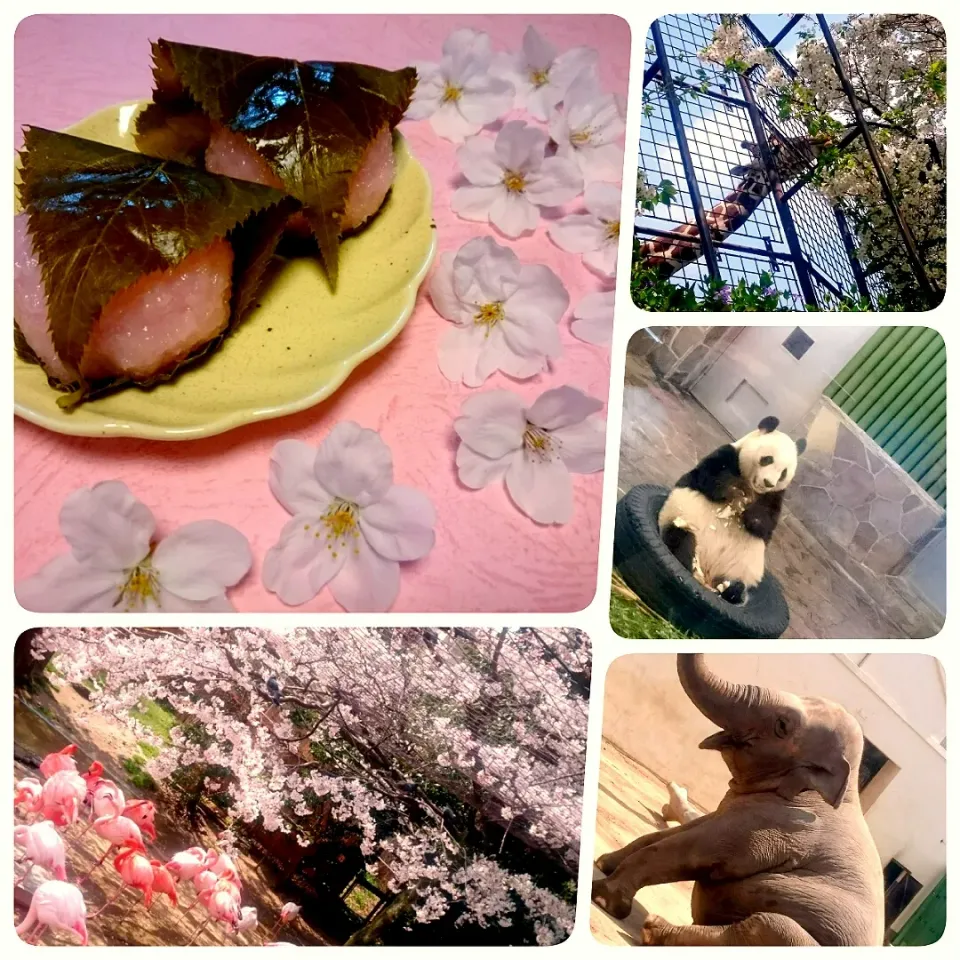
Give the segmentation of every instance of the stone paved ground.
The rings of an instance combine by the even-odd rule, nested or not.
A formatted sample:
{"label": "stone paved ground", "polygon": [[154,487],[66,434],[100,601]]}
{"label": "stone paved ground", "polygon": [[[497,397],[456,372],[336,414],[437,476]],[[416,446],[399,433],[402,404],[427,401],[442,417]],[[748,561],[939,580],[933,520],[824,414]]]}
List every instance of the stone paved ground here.
{"label": "stone paved ground", "polygon": [[[820,639],[883,639],[933,635],[926,626],[906,621],[900,605],[885,609],[830,557],[824,547],[789,513],[790,491],[786,499],[787,510],[767,551],[767,568],[780,580],[790,608],[791,622],[785,637]],[[657,483],[670,486],[700,459],[730,439],[718,422],[690,396],[656,380],[646,360],[628,355],[624,399],[619,478],[620,495],[638,483]]]}

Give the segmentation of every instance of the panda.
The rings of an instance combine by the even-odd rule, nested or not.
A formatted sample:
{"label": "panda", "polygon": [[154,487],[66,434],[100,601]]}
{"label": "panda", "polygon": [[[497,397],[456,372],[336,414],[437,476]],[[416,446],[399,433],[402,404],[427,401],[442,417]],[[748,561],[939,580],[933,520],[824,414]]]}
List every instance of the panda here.
{"label": "panda", "polygon": [[785,491],[793,479],[799,457],[807,447],[804,438],[795,442],[779,428],[779,420],[772,416],[764,418],[756,429],[734,443],[726,444],[707,456],[677,482],[660,511],[658,519],[660,534],[667,547],[696,579],[730,603],[743,604],[764,575],[765,549],[778,523]]}

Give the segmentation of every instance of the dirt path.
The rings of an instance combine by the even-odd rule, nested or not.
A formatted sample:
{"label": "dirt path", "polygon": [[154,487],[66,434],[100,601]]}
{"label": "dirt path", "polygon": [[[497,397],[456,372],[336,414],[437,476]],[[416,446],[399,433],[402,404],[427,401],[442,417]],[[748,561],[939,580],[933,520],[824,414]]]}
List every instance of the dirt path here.
{"label": "dirt path", "polygon": [[[649,770],[619,750],[606,739],[602,743],[594,859],[612,850],[618,849],[640,836],[672,826],[662,819],[660,812],[669,798],[665,783]],[[623,921],[616,920],[595,905],[591,905],[590,928],[595,938],[603,944],[623,946],[639,944],[641,929],[647,913],[655,913],[676,924],[691,924],[690,900],[693,889],[692,881],[642,888],[636,896],[631,914]],[[594,867],[594,880],[603,875]]]}
{"label": "dirt path", "polygon": [[[94,758],[104,764],[107,776],[119,783],[128,799],[143,796],[157,803],[157,839],[154,843],[145,838],[149,856],[165,862],[176,852],[192,846],[215,846],[217,825],[202,820],[196,828],[170,815],[172,796],[161,788],[157,793],[134,788],[125,775],[121,760],[138,752],[136,735],[118,721],[95,712],[87,701],[70,686],[65,684],[52,697],[41,693],[26,704],[15,700],[14,742],[15,748],[14,779],[39,775],[35,765],[46,754],[74,741],[78,746],[77,764],[83,771]],[[149,912],[144,908],[142,893],[127,888],[100,916],[93,916],[123,886],[110,856],[81,885],[87,906],[90,945],[182,945],[188,943],[207,915],[202,905],[187,909],[196,901],[191,884],[180,887],[180,907],[173,907],[164,895],[156,897]],[[196,939],[196,945],[258,945],[275,939],[306,946],[332,945],[332,941],[302,917],[271,938],[284,899],[271,889],[254,859],[244,853],[235,859],[243,882],[243,905],[256,907],[260,924],[257,929],[235,937],[209,923]],[[86,824],[79,823],[63,834],[67,845],[67,877],[76,883],[92,868],[107,846],[91,829],[81,836]],[[25,884],[15,890],[15,922],[22,921],[34,889],[50,875],[38,868],[32,870]],[[40,941],[46,945],[77,943],[69,934],[47,932]]]}

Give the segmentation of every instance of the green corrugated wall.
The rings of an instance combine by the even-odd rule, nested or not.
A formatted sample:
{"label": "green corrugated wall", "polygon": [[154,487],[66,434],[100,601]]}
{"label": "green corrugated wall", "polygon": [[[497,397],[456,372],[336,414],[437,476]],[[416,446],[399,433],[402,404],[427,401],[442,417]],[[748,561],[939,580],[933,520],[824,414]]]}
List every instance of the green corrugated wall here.
{"label": "green corrugated wall", "polygon": [[827,388],[825,395],[832,400],[920,484],[943,507],[946,503],[946,347],[941,335],[929,327],[886,327],[878,331],[848,363]]}

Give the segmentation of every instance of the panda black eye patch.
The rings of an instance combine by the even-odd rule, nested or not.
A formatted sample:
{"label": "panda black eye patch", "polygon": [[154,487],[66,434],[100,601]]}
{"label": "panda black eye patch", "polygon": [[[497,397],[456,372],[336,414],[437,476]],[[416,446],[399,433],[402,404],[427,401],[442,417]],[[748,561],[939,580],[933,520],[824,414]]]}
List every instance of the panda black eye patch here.
{"label": "panda black eye patch", "polygon": [[787,469],[785,467],[781,474],[780,479],[781,483],[786,477],[787,473]]}
{"label": "panda black eye patch", "polygon": [[774,457],[769,455],[761,458],[759,462],[761,466],[767,466],[771,465],[774,461]]}

